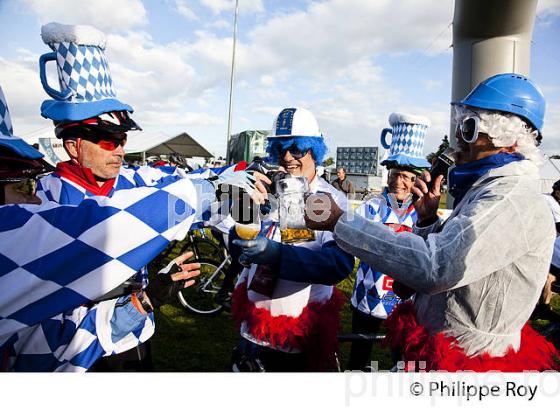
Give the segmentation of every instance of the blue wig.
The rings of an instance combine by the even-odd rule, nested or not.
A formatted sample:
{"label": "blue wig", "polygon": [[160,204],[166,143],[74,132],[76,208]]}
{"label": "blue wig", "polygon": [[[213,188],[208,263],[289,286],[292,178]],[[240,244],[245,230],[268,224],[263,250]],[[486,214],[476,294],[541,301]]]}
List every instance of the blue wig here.
{"label": "blue wig", "polygon": [[283,152],[289,148],[295,145],[299,151],[304,152],[311,150],[312,155],[317,165],[322,164],[325,155],[328,150],[323,138],[319,137],[307,137],[304,136],[300,137],[274,138],[269,138],[266,151],[269,155],[269,162],[277,164]]}

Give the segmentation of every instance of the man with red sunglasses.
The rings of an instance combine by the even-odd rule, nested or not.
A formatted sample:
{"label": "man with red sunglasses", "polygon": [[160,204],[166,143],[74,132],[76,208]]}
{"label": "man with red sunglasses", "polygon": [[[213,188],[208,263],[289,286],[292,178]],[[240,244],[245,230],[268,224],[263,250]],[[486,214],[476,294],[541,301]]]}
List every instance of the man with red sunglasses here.
{"label": "man with red sunglasses", "polygon": [[[255,192],[254,178],[243,172],[217,176],[212,181],[193,178],[185,185],[185,173],[167,172],[149,167],[123,167],[124,149],[128,132],[141,129],[130,117],[132,107],[117,100],[107,61],[104,55],[105,35],[94,28],[87,26],[68,26],[51,23],[42,27],[41,33],[44,42],[58,53],[58,68],[60,91],[50,87],[46,78],[44,63],[52,60],[52,53],[45,54],[40,58],[41,79],[44,90],[52,99],[45,100],[41,107],[41,116],[53,120],[56,136],[62,139],[64,148],[70,157],[69,161],[57,164],[56,170],[39,181],[37,195],[44,202],[78,206],[91,197],[112,197],[126,190],[128,195],[118,195],[120,199],[115,209],[127,211],[132,218],[128,229],[128,241],[123,241],[111,231],[106,232],[104,240],[92,242],[88,234],[78,246],[100,247],[108,246],[108,250],[97,260],[86,260],[81,263],[94,271],[97,263],[104,264],[104,258],[114,259],[115,267],[124,264],[134,268],[127,282],[134,292],[126,292],[124,296],[114,296],[112,292],[100,298],[116,309],[120,304],[132,305],[143,315],[122,315],[116,326],[120,331],[115,343],[105,336],[106,345],[112,346],[108,352],[98,349],[90,355],[96,358],[106,355],[92,367],[101,370],[150,370],[149,350],[144,343],[152,336],[154,329],[152,307],[144,290],[148,286],[148,273],[146,267],[138,264],[143,255],[157,256],[172,235],[169,231],[177,221],[187,219],[191,222],[202,219],[203,212],[208,211],[210,203],[216,200],[216,191],[224,184],[237,186],[252,194],[257,201],[263,201],[263,196]],[[92,232],[101,229],[107,217],[97,213],[96,207],[91,207]],[[186,185],[189,201],[181,202],[173,200]],[[80,221],[55,221],[66,229]],[[153,192],[145,198],[143,187],[154,188]],[[93,328],[91,335],[102,339],[101,332]],[[129,249],[126,255],[116,256],[122,249]],[[160,214],[167,215],[166,221],[161,221]],[[175,295],[166,294],[164,302]],[[70,262],[64,269],[71,269]],[[81,65],[73,64],[79,60]]]}
{"label": "man with red sunglasses", "polygon": [[[64,148],[71,160],[59,163],[53,173],[41,179],[38,184],[38,196],[44,201],[53,201],[63,204],[78,204],[90,196],[112,197],[115,192],[145,186],[153,186],[172,183],[181,177],[175,171],[171,174],[163,170],[145,166],[126,168],[122,166],[125,154],[124,149],[127,139],[127,132],[140,129],[126,111],[113,111],[79,121],[55,121],[55,135],[62,139]],[[135,320],[122,321],[121,335],[133,332],[143,335],[137,347],[106,357],[101,358],[91,367],[89,371],[112,371],[135,370],[146,371],[151,370],[151,354],[147,340],[154,330],[153,316],[149,307],[141,310],[144,316],[136,317]],[[203,179],[191,179],[200,196],[201,206],[206,202],[215,200],[214,186]],[[141,289],[148,286],[148,271],[144,266],[129,281],[133,287]],[[151,219],[150,214],[156,212],[168,212],[167,203],[163,202],[152,208],[143,210],[147,219]],[[172,300],[176,293],[169,294],[165,301]],[[143,295],[144,291],[136,294]]]}
{"label": "man with red sunglasses", "polygon": [[[122,208],[122,202],[131,195],[123,191],[110,198],[87,199],[76,205],[64,205],[42,201],[36,195],[36,178],[53,170],[41,153],[14,135],[7,103],[0,87],[0,342],[0,371],[85,371],[100,355],[110,354],[131,345],[130,341],[123,337],[133,328],[125,321],[142,323],[147,315],[146,310],[174,296],[179,288],[193,284],[191,278],[197,275],[198,264],[182,264],[192,253],[183,254],[165,268],[140,296],[140,289],[117,299],[117,303],[112,303],[104,292],[114,289],[134,272],[131,264],[112,264],[103,255],[106,250],[116,259],[136,249],[141,242],[129,240],[129,231],[134,223],[133,214]],[[143,197],[158,191],[162,203],[154,217],[159,219],[161,224],[168,223],[165,196],[177,203],[189,201],[191,182],[183,179],[175,182],[174,195],[167,191],[169,185],[139,188],[134,191],[135,196],[146,190]],[[148,262],[166,245],[164,240],[151,250],[145,248],[138,260],[129,262],[139,268]],[[188,230],[191,221],[187,217],[169,226],[179,240]],[[97,247],[87,246],[85,242],[98,243]],[[111,241],[119,243],[118,249],[111,245]],[[99,296],[106,300],[93,302]],[[174,234],[170,233],[166,238],[172,240]],[[109,242],[108,232],[113,232]]]}
{"label": "man with red sunglasses", "polygon": [[124,147],[127,141],[127,132],[140,129],[126,111],[117,111],[100,114],[96,117],[78,121],[67,121],[55,122],[55,135],[63,140],[63,146],[70,158],[70,161],[57,164],[56,175],[74,182],[79,186],[85,188],[94,195],[108,195],[114,187],[124,161]]}

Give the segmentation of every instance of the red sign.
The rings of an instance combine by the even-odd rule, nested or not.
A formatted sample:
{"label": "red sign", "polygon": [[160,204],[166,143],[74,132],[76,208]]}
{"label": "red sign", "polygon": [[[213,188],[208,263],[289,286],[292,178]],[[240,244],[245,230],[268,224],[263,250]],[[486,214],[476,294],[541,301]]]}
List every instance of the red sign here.
{"label": "red sign", "polygon": [[382,289],[385,291],[392,291],[393,289],[393,284],[394,280],[390,277],[386,276],[384,276],[383,280]]}

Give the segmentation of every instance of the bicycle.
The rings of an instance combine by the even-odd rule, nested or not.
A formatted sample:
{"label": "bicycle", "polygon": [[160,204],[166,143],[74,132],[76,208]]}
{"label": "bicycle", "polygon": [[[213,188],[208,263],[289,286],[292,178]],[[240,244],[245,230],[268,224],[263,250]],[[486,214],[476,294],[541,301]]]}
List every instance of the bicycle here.
{"label": "bicycle", "polygon": [[[385,338],[385,334],[381,333],[337,333],[337,338],[340,343],[348,342],[363,341],[368,341],[381,342]],[[341,357],[340,350],[335,353],[336,372],[343,372],[341,362]]]}
{"label": "bicycle", "polygon": [[211,228],[205,228],[203,225],[199,224],[192,228],[188,233],[180,253],[190,250],[194,253],[193,258],[188,262],[197,262],[201,265],[200,270],[200,274],[196,279],[195,284],[178,292],[177,297],[180,304],[187,310],[196,314],[209,316],[218,314],[223,310],[223,306],[216,301],[216,296],[222,285],[225,271],[231,262],[231,256],[230,256],[222,236],[213,234]]}

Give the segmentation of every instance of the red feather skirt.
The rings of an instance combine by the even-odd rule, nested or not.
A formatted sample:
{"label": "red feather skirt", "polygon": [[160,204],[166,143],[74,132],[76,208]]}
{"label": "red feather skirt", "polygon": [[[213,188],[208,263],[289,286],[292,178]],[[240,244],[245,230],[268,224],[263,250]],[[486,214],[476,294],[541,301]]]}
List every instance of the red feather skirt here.
{"label": "red feather skirt", "polygon": [[453,372],[464,371],[486,372],[490,371],[513,372],[554,370],[560,370],[560,356],[554,345],[544,337],[540,335],[527,323],[521,331],[521,341],[519,350],[509,349],[504,356],[494,357],[487,353],[472,356],[468,356],[452,337],[448,337],[441,333],[430,335],[427,329],[418,324],[412,302],[400,304],[386,321],[387,333],[386,340],[392,348],[399,351],[405,362],[415,362],[416,367],[420,361],[426,363],[425,371],[436,370]]}
{"label": "red feather skirt", "polygon": [[249,333],[256,339],[268,342],[272,348],[288,346],[299,350],[306,356],[308,371],[321,371],[332,370],[335,365],[335,353],[338,348],[337,332],[340,326],[340,313],[346,298],[334,287],[332,297],[327,301],[322,303],[316,302],[309,303],[298,317],[284,315],[274,316],[266,309],[257,307],[253,302],[248,299],[247,288],[247,281],[244,282],[235,287],[232,298],[232,313],[238,327],[245,321]]}

